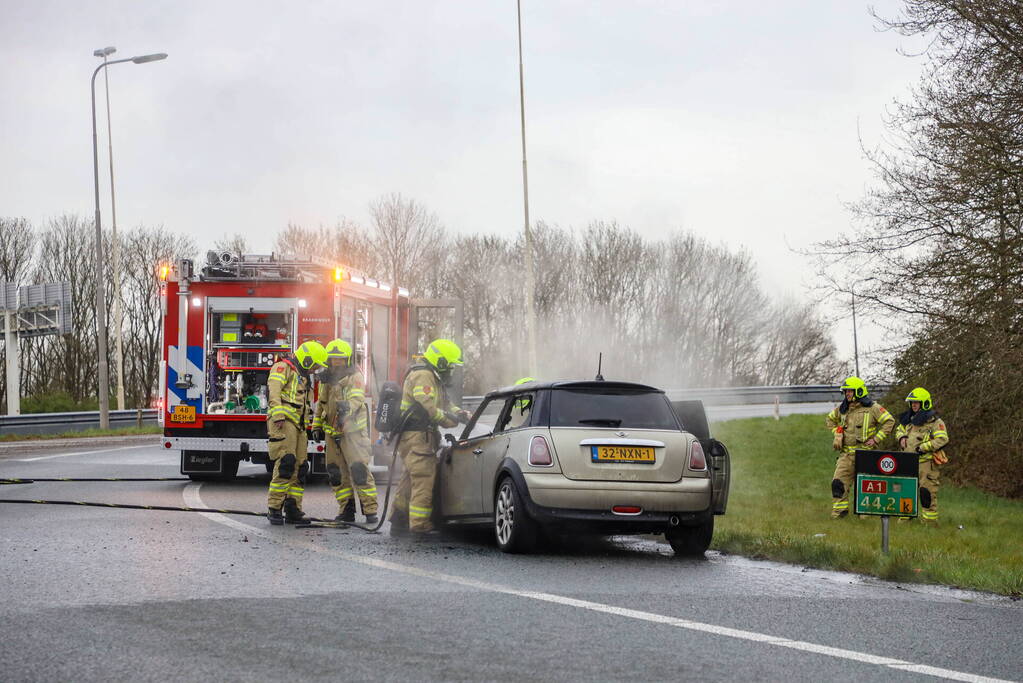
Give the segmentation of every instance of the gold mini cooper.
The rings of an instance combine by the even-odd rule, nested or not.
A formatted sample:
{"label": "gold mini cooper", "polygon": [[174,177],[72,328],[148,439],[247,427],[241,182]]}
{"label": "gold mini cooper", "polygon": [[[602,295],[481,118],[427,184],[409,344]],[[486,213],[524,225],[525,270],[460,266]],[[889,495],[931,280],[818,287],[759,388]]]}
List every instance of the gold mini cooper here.
{"label": "gold mini cooper", "polygon": [[435,511],[438,523],[448,526],[493,524],[497,545],[504,552],[529,552],[542,528],[562,532],[580,531],[613,534],[663,533],[677,555],[700,555],[708,548],[713,534],[714,516],[725,513],[729,487],[729,454],[724,445],[711,438],[702,404],[697,401],[671,402],[662,390],[641,384],[606,381],[569,381],[561,382],[531,382],[488,392],[458,439],[451,435],[439,458]]}

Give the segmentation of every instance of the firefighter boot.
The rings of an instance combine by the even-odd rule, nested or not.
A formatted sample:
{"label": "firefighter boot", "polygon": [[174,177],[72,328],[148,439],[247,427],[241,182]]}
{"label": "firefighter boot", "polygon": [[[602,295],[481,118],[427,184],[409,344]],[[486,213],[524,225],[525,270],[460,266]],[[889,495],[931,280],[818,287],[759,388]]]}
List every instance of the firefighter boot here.
{"label": "firefighter boot", "polygon": [[365,514],[365,520],[366,524],[377,524],[379,521],[379,516],[375,513]]}
{"label": "firefighter boot", "polygon": [[339,523],[346,522],[355,522],[355,503],[353,498],[350,498],[345,506],[335,518],[334,521]]}
{"label": "firefighter boot", "polygon": [[390,517],[390,535],[396,537],[403,537],[409,535],[409,520],[407,511],[393,508]]}
{"label": "firefighter boot", "polygon": [[284,510],[284,521],[289,524],[295,524],[304,522],[309,520],[299,508],[295,500],[291,498],[289,498],[284,501],[283,512]]}
{"label": "firefighter boot", "polygon": [[284,520],[281,510],[274,508],[268,508],[267,517],[271,525],[284,525]]}

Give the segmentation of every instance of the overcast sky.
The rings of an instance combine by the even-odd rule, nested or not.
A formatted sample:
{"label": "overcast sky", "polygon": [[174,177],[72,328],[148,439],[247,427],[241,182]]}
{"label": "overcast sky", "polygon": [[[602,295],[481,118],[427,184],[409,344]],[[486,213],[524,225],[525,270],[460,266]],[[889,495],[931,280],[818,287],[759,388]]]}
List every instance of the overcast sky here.
{"label": "overcast sky", "polygon": [[[0,0],[0,170],[0,215],[23,216],[37,223],[67,210],[89,216],[93,210],[89,91],[94,49],[114,44],[118,57],[167,51],[167,61],[110,68],[119,225],[159,224],[188,233],[206,248],[219,236],[240,231],[260,250],[269,250],[275,232],[289,222],[333,224],[341,215],[367,223],[367,202],[385,193],[399,191],[428,205],[452,231],[515,234],[523,224],[514,0],[419,0],[399,2],[33,1]],[[800,295],[813,273],[790,249],[832,236],[851,224],[844,202],[858,200],[871,177],[858,142],[878,143],[884,109],[916,83],[921,61],[897,54],[907,39],[877,31],[865,3],[854,1],[695,2],[524,0],[523,13],[531,210],[532,218],[578,228],[595,219],[617,220],[652,238],[679,227],[754,253],[768,291]],[[889,16],[901,5],[895,0],[880,0],[873,5]],[[105,220],[109,219],[109,187],[103,180]]]}

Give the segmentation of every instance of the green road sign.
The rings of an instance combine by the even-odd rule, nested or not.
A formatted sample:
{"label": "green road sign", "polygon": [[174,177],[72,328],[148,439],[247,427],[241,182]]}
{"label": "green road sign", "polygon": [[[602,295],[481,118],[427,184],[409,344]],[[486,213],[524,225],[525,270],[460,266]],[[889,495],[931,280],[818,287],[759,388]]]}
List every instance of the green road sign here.
{"label": "green road sign", "polygon": [[918,479],[914,477],[892,476],[869,474],[858,474],[856,478],[855,507],[855,514],[898,516],[903,517],[916,517],[918,513]]}

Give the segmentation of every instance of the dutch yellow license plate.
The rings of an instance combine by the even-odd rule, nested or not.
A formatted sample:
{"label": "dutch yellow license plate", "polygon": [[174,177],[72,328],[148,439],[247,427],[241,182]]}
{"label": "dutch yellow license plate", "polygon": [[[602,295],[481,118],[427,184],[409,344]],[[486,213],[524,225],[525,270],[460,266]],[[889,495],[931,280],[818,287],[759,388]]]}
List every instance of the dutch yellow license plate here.
{"label": "dutch yellow license plate", "polygon": [[620,463],[624,462],[645,463],[653,464],[655,460],[655,451],[653,447],[633,446],[621,446],[602,445],[598,446],[591,446],[591,456],[592,462],[615,462]]}
{"label": "dutch yellow license plate", "polygon": [[194,406],[182,405],[175,405],[170,416],[170,421],[180,423],[190,423],[196,421],[196,410]]}

